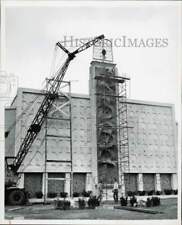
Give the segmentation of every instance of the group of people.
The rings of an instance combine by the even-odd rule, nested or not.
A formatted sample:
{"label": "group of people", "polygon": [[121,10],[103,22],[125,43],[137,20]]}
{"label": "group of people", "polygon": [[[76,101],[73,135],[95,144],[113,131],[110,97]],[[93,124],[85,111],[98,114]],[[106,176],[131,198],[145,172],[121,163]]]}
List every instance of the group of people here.
{"label": "group of people", "polygon": [[[115,203],[119,202],[118,201],[118,191],[119,187],[118,183],[116,179],[114,179],[113,190],[112,189],[113,193],[113,198]],[[103,183],[101,180],[98,185],[98,198],[101,202],[102,199],[103,193]]]}

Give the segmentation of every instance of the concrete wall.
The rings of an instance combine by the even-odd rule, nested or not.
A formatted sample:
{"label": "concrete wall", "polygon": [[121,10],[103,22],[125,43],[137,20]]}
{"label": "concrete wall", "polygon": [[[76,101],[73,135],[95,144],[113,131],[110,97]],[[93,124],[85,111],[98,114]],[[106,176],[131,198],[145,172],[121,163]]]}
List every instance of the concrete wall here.
{"label": "concrete wall", "polygon": [[[143,172],[164,173],[176,173],[176,154],[174,124],[173,115],[174,113],[172,105],[164,105],[130,100],[130,104],[128,104],[128,116],[129,126],[134,127],[129,129],[130,166],[130,171],[137,173]],[[93,124],[91,118],[91,110],[89,98],[85,96],[81,97],[77,96],[73,96],[72,101],[72,131],[74,166],[74,171],[91,172],[92,170],[92,152],[94,152],[92,142],[92,133],[91,124]],[[36,112],[42,100],[43,96],[38,92],[26,89],[18,92],[17,99],[16,118],[22,113],[31,102],[37,97],[37,98],[33,106],[23,113],[21,118],[16,125],[16,132],[15,136],[18,136],[15,143],[16,152],[32,119]],[[39,134],[25,160],[26,167],[26,171],[43,171],[45,144],[44,136],[45,134],[44,124],[43,128]],[[57,158],[64,158],[69,159],[69,146],[66,142],[66,140],[62,141],[49,137],[48,146],[51,146],[48,152],[50,159]],[[68,124],[62,121],[50,120],[52,121],[48,121],[48,130],[50,134],[63,134],[65,135],[69,133]],[[15,110],[12,110],[6,113],[6,123],[11,123],[15,116]],[[14,140],[14,134],[11,139],[11,143],[8,139],[7,145],[10,145]],[[64,148],[62,147],[62,142],[64,142]]]}
{"label": "concrete wall", "polygon": [[130,172],[141,173],[176,173],[177,169],[176,151],[175,132],[175,127],[174,112],[173,105],[165,104],[144,102],[140,101],[136,101],[130,100],[128,106],[128,120],[129,124],[132,128],[129,129],[129,138],[130,160]]}
{"label": "concrete wall", "polygon": [[[130,100],[128,102],[128,116],[129,126],[133,126],[129,130],[130,172],[135,173],[173,174],[172,188],[177,189],[177,179],[175,175],[177,171],[175,132],[174,110],[173,105]],[[73,172],[86,173],[86,189],[93,190],[97,181],[96,123],[94,101],[87,96],[81,95],[72,95],[72,142],[73,164]],[[19,148],[20,144],[31,121],[43,99],[43,95],[38,91],[30,89],[19,89],[16,97],[11,107],[16,107],[16,113],[13,109],[10,114],[6,112],[7,118],[6,123],[12,122],[16,114],[16,120],[21,114],[21,117],[16,124],[15,129],[15,134],[12,135],[11,140],[7,139],[9,143],[6,143],[6,147],[12,143],[16,136],[15,149],[16,153]],[[45,172],[45,123],[37,138],[33,144],[22,165],[20,171],[24,173]],[[48,159],[62,159],[70,160],[70,142],[66,139],[63,140],[55,137],[47,137]],[[68,122],[53,120],[48,120],[48,133],[54,135],[68,135],[70,130]],[[71,169],[70,163],[53,162],[47,164],[47,172],[67,173],[67,177]],[[64,186],[69,189],[70,180],[68,179]],[[60,112],[54,112],[54,116],[61,116]],[[56,103],[58,107],[62,103],[58,101]],[[90,83],[92,89],[95,83]],[[32,107],[27,107],[35,101]],[[90,95],[96,95],[93,91]],[[66,111],[69,109],[65,107],[64,110]],[[143,187],[144,191],[147,188]]]}
{"label": "concrete wall", "polygon": [[89,99],[87,96],[86,98],[77,96],[73,96],[72,101],[72,131],[73,151],[73,171],[76,172],[91,172],[92,170],[92,160],[91,141],[91,126],[92,120],[91,122],[90,103]]}

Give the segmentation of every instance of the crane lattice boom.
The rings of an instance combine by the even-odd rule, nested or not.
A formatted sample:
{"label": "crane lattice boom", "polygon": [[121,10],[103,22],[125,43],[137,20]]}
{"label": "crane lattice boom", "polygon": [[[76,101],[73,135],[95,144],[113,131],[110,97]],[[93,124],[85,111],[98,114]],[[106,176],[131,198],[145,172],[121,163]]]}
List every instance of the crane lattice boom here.
{"label": "crane lattice boom", "polygon": [[61,83],[62,82],[68,67],[71,61],[76,55],[77,54],[85,50],[93,45],[97,42],[102,39],[104,39],[104,35],[101,35],[86,43],[74,51],[73,52],[69,52],[64,46],[62,46],[60,42],[56,43],[56,45],[62,49],[68,56],[65,62],[58,72],[56,74],[51,83],[50,87],[45,96],[27,132],[23,141],[20,146],[18,153],[11,166],[11,170],[12,170],[16,173],[18,170],[25,157],[29,150],[31,146],[41,129],[43,123],[44,123],[46,115],[47,115],[51,108],[53,103],[58,95],[58,93]]}

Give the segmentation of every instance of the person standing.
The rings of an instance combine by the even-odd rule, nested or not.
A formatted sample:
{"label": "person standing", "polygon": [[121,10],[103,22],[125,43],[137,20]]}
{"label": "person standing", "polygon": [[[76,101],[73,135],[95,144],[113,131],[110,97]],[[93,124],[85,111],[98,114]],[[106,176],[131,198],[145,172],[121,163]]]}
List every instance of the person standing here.
{"label": "person standing", "polygon": [[98,184],[98,198],[101,203],[102,200],[103,190],[103,186],[102,179]]}
{"label": "person standing", "polygon": [[113,193],[113,197],[116,204],[118,201],[118,183],[115,177],[114,182]]}

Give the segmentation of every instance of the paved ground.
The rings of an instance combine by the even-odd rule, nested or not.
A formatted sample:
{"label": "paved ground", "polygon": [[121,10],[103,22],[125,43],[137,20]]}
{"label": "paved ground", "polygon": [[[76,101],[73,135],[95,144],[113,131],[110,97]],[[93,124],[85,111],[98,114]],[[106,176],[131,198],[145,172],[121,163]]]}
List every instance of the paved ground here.
{"label": "paved ground", "polygon": [[113,209],[113,204],[103,205],[95,209],[86,209],[82,210],[74,209],[63,211],[65,210],[55,210],[53,204],[47,205],[38,204],[30,206],[16,207],[12,207],[8,206],[5,210],[5,219],[10,220],[15,219],[19,220],[24,219],[92,219],[99,220],[97,219],[108,220],[124,220],[129,219],[133,220],[148,219],[177,219],[177,198],[172,198],[170,199],[161,199],[161,205],[157,207],[151,207],[150,209],[159,211],[164,213],[152,214],[145,213],[123,210],[117,209]]}

